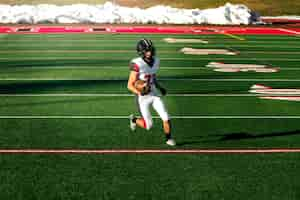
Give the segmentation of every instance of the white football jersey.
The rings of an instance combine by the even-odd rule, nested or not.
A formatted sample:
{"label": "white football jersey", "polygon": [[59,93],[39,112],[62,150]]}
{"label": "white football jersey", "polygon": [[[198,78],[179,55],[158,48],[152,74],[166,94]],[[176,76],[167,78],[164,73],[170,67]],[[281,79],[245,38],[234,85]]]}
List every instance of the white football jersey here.
{"label": "white football jersey", "polygon": [[151,66],[147,63],[145,62],[143,58],[139,57],[138,58],[132,59],[131,62],[131,70],[132,70],[138,73],[138,79],[141,80],[148,82],[148,83],[151,87],[151,91],[157,93],[154,82],[156,78],[156,74],[159,68],[159,66],[160,62],[158,58],[155,57],[153,63],[153,65]]}

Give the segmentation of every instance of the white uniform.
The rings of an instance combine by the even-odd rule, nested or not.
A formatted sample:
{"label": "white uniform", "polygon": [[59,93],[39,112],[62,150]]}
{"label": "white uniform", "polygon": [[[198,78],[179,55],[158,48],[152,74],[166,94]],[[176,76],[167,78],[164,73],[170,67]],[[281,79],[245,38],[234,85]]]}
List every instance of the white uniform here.
{"label": "white uniform", "polygon": [[144,125],[147,130],[149,130],[152,126],[153,122],[152,121],[152,116],[150,110],[150,106],[152,105],[154,109],[158,114],[163,121],[168,121],[169,119],[168,113],[160,97],[158,89],[155,86],[156,72],[158,71],[160,62],[158,58],[154,58],[154,61],[152,66],[151,66],[147,63],[140,57],[139,57],[132,60],[131,61],[131,70],[136,71],[138,74],[138,79],[148,82],[148,83],[151,87],[151,91],[149,94],[142,96],[138,96],[137,99],[139,110],[144,120]]}

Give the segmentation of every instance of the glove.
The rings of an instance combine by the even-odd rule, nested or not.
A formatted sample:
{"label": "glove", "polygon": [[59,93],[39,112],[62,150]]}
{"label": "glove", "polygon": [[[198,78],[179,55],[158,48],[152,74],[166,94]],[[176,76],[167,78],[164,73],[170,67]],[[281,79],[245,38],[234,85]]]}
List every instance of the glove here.
{"label": "glove", "polygon": [[164,88],[160,88],[160,91],[163,96],[165,96],[167,94],[167,90]]}
{"label": "glove", "polygon": [[142,90],[141,93],[142,96],[149,94],[151,90],[151,87],[149,85],[145,85]]}

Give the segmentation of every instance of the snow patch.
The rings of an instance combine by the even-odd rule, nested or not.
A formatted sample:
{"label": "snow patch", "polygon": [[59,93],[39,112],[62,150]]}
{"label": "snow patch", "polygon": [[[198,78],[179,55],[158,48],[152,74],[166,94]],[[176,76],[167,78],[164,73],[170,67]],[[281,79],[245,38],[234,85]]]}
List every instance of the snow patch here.
{"label": "snow patch", "polygon": [[165,38],[164,41],[168,43],[199,43],[208,44],[208,41],[203,40],[199,39],[187,39],[171,38]]}
{"label": "snow patch", "polygon": [[221,72],[252,72],[250,71],[261,73],[271,73],[278,72],[279,70],[279,68],[272,67],[265,65],[247,64],[227,64],[216,62],[211,62],[206,65],[206,67],[214,68],[214,71]]}
{"label": "snow patch", "polygon": [[300,96],[293,97],[287,96],[265,96],[261,97],[258,98],[262,99],[274,100],[278,100],[293,101],[300,101]]}
{"label": "snow patch", "polygon": [[186,48],[182,48],[180,51],[185,54],[190,55],[237,55],[237,53],[226,49],[200,49],[192,48],[184,47]]}
{"label": "snow patch", "polygon": [[300,101],[300,89],[274,89],[270,87],[259,84],[255,84],[250,88],[249,92],[261,95],[263,95],[258,97],[258,98],[263,99],[276,100],[295,101]]}
{"label": "snow patch", "polygon": [[28,24],[47,23],[132,23],[147,24],[151,23],[158,24],[210,24],[233,25],[249,24],[259,19],[253,19],[253,13],[247,6],[239,4],[234,5],[229,3],[217,8],[204,10],[196,9],[181,9],[160,5],[144,9],[133,7],[126,7],[120,6],[111,2],[107,2],[102,5],[95,5],[79,4],[60,6],[48,4],[32,5],[16,5],[12,6],[8,5],[0,4],[0,23],[24,23]]}

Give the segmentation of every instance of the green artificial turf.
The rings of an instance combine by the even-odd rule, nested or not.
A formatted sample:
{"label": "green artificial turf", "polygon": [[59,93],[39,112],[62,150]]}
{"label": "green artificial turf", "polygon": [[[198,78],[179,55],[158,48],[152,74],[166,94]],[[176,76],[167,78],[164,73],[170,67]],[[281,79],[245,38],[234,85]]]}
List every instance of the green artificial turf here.
{"label": "green artificial turf", "polygon": [[278,155],[183,155],[179,156],[173,155],[134,155],[130,156],[122,155],[97,156],[93,155],[78,156],[74,155],[7,155],[0,157],[1,167],[1,199],[106,199],[174,199],[178,200],[187,199],[197,200],[202,199],[208,200],[229,199],[272,199],[276,200],[289,199],[299,199],[299,154]]}
{"label": "green artificial turf", "polygon": [[[135,49],[135,42],[145,35],[91,35],[75,34],[27,35],[10,35],[2,34],[0,40],[0,149],[171,149],[165,145],[160,119],[155,118],[153,130],[147,131],[139,129],[135,132],[130,132],[127,116],[132,113],[138,114],[134,97],[127,91],[128,66],[130,59],[136,56]],[[178,144],[177,149],[204,149],[300,148],[299,102],[264,100],[249,94],[250,87],[255,84],[262,84],[276,88],[300,88],[299,47],[300,41],[298,37],[286,36],[241,36],[247,40],[241,41],[222,35],[146,35],[155,41],[161,62],[158,78],[167,89],[169,95],[163,98],[172,118],[173,134]],[[299,153],[294,153],[267,155],[263,154],[179,155],[129,155],[125,154],[109,155],[14,155],[0,155],[0,199],[281,199],[299,199]],[[262,73],[250,72],[228,73],[216,72],[205,66],[210,62],[218,62],[242,64],[262,64],[281,68],[278,73]],[[183,47],[202,48],[224,48],[241,52],[236,56],[213,55],[202,56],[184,55],[178,51]],[[210,44],[168,44],[162,40],[167,37],[186,38],[196,38],[208,40]],[[55,117],[51,119],[32,118],[41,116]],[[68,119],[73,116],[82,117],[79,119]],[[182,96],[192,93],[199,96]],[[193,117],[187,120],[180,117]]]}

